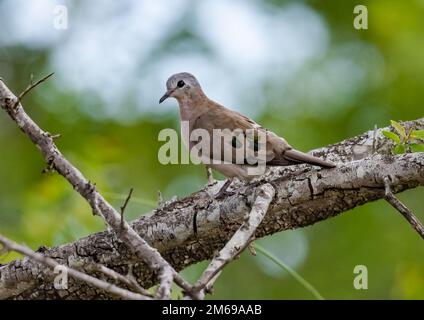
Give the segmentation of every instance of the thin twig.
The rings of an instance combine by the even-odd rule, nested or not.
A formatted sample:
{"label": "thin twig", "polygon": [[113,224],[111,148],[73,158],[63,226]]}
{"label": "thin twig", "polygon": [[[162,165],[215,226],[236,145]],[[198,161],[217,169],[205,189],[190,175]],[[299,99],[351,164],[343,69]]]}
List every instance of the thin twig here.
{"label": "thin twig", "polygon": [[123,206],[120,207],[121,223],[121,229],[125,228],[124,227],[124,216],[125,210],[131,198],[133,192],[133,188],[131,188],[129,193],[123,205]]}
{"label": "thin twig", "polygon": [[40,84],[45,81],[49,78],[55,73],[53,72],[49,74],[40,79],[34,83],[32,82],[32,78],[30,83],[24,91],[20,93],[13,107],[14,108],[16,108],[19,103],[21,102],[25,95]]}
{"label": "thin twig", "polygon": [[400,212],[411,225],[424,240],[424,228],[420,221],[418,219],[413,213],[413,212],[406,207],[399,199],[397,199],[391,190],[390,185],[390,181],[389,177],[386,176],[384,179],[385,189],[385,199],[396,209]]}
{"label": "thin twig", "polygon": [[60,264],[54,260],[39,253],[35,252],[26,246],[20,245],[13,241],[1,235],[0,236],[0,242],[3,246],[9,250],[17,252],[22,254],[33,260],[38,262],[48,267],[53,268],[60,266],[64,268],[68,274],[74,278],[84,282],[105,291],[124,299],[139,300],[149,300],[150,298],[145,296],[138,293],[134,293],[130,291],[116,286],[112,284],[93,277],[89,275],[69,267]]}
{"label": "thin twig", "polygon": [[95,264],[94,267],[97,271],[101,272],[109,277],[113,279],[121,282],[125,284],[130,288],[136,292],[148,297],[153,297],[153,295],[147,290],[141,287],[134,278],[134,277],[129,276],[125,276],[103,265],[99,264]]}

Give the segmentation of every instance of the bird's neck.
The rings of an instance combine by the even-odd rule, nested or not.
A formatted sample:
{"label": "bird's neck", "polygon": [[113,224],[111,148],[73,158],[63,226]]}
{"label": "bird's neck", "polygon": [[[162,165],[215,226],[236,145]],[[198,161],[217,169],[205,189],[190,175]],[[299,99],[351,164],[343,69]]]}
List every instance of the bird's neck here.
{"label": "bird's neck", "polygon": [[180,111],[181,121],[192,121],[202,114],[207,111],[207,101],[209,100],[203,92],[198,92],[179,98],[178,100]]}

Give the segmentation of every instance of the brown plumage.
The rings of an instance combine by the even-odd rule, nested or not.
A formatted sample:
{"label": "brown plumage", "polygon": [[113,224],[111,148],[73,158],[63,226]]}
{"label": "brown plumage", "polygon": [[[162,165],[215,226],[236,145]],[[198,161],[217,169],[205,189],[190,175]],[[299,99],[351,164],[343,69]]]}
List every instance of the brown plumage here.
{"label": "brown plumage", "polygon": [[[160,101],[161,102],[170,97],[176,98],[179,104],[181,120],[189,122],[189,129],[190,133],[197,129],[205,129],[213,138],[213,129],[238,131],[239,135],[232,136],[232,139],[222,140],[222,146],[213,144],[212,137],[210,141],[210,152],[201,152],[201,159],[203,163],[213,160],[224,160],[224,151],[234,154],[230,162],[208,164],[229,178],[236,177],[243,180],[250,180],[256,176],[249,174],[247,168],[252,165],[252,159],[244,159],[244,163],[236,162],[235,154],[239,146],[246,140],[246,148],[251,148],[251,155],[255,156],[260,139],[255,138],[262,133],[266,138],[266,147],[265,152],[266,166],[285,166],[303,163],[329,168],[335,167],[335,164],[294,149],[289,145],[285,139],[262,127],[254,121],[239,113],[231,110],[209,99],[203,92],[196,78],[188,73],[179,73],[170,77],[167,82],[167,91]],[[190,150],[198,146],[197,142],[189,141]],[[247,133],[249,130],[255,133],[249,137]]]}

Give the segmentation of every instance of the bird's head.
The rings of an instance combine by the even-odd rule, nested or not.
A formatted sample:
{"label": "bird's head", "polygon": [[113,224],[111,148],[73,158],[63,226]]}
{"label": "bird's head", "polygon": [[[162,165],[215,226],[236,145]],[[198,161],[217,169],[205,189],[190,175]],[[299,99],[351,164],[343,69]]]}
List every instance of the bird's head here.
{"label": "bird's head", "polygon": [[169,97],[173,97],[180,101],[184,100],[184,98],[189,98],[196,95],[198,93],[203,93],[199,83],[195,77],[192,74],[185,72],[179,73],[173,75],[167,80],[166,84],[167,90],[165,94],[160,98],[159,103],[161,103]]}

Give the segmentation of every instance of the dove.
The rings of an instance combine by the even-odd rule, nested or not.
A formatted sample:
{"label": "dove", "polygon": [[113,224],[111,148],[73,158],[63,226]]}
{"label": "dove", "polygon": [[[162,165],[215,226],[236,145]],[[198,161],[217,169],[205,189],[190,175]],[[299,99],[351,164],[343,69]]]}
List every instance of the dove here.
{"label": "dove", "polygon": [[[203,163],[220,172],[225,176],[229,178],[218,193],[216,197],[222,197],[235,177],[243,181],[250,181],[260,174],[252,174],[249,170],[252,166],[252,155],[259,157],[258,153],[259,135],[265,138],[260,141],[264,147],[263,160],[266,167],[295,165],[304,163],[325,168],[334,168],[335,164],[295,149],[283,138],[261,126],[253,120],[235,111],[231,110],[208,98],[196,78],[191,73],[183,72],[172,75],[166,82],[166,93],[160,98],[159,104],[171,97],[175,98],[179,105],[181,122],[188,123],[189,133],[201,129],[209,133],[212,138],[214,130],[226,130],[239,133],[233,135],[232,138],[221,144],[217,144],[211,139],[209,152],[202,151],[200,158]],[[223,156],[225,152],[230,152],[233,156],[243,137],[248,140],[243,146],[255,150],[250,150],[250,159],[246,158],[237,162],[234,156],[229,160]],[[190,150],[196,146],[196,142],[191,141],[183,141]],[[249,136],[248,131],[254,132]]]}

